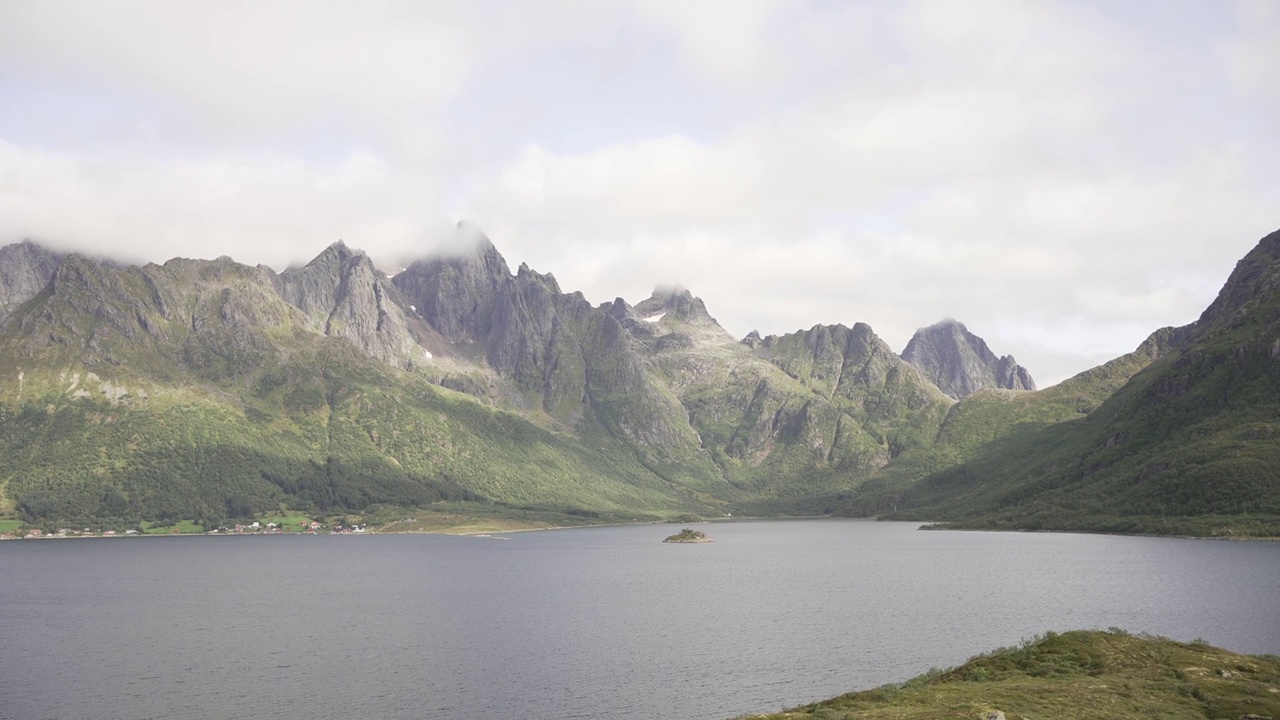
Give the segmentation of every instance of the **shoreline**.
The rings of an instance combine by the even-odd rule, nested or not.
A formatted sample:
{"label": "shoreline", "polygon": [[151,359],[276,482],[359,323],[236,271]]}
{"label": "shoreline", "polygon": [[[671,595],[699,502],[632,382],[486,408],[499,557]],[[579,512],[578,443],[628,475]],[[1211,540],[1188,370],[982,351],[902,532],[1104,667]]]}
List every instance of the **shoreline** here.
{"label": "shoreline", "polygon": [[[570,525],[552,525],[528,527],[451,530],[445,529],[368,530],[358,533],[312,532],[236,532],[103,534],[80,534],[72,535],[44,534],[34,537],[22,537],[0,536],[0,542],[23,540],[73,540],[96,539],[110,540],[133,538],[289,536],[318,535],[366,536],[375,535],[443,535],[461,537],[473,537],[558,530],[651,525],[708,524],[742,522],[763,522],[797,520],[828,520],[880,522],[878,517],[850,517],[826,515],[803,515],[799,516],[753,516],[706,518],[695,523],[683,523],[660,520],[594,523]],[[1048,533],[1069,534],[1249,542],[1280,542],[1280,536],[1187,535],[1143,533],[1130,533],[1072,530],[1040,530],[955,527],[931,527],[936,523],[902,520],[886,520],[886,522],[920,523],[916,529],[934,532]]]}

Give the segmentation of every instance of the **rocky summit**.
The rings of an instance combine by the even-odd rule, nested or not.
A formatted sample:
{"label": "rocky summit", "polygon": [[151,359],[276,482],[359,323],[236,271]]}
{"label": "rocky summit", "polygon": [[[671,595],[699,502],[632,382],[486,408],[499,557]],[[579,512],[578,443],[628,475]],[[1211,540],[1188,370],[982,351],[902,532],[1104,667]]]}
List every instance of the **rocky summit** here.
{"label": "rocky summit", "polygon": [[17,305],[35,296],[48,282],[62,260],[61,254],[42,247],[28,240],[0,248],[0,322]]}
{"label": "rocky summit", "polygon": [[[315,514],[361,512],[373,506],[558,522],[784,513],[909,514],[946,521],[1036,499],[1035,478],[1053,477],[1052,500],[1025,510],[1028,517],[1070,518],[1058,509],[1099,488],[1097,478],[1129,489],[1088,497],[1096,520],[1116,510],[1141,514],[1156,506],[1190,516],[1227,513],[1263,520],[1229,528],[1251,534],[1279,515],[1269,463],[1277,440],[1264,417],[1278,344],[1270,318],[1277,260],[1273,235],[1243,262],[1221,297],[1192,328],[1158,330],[1139,350],[1040,392],[1026,370],[950,319],[918,332],[900,358],[864,323],[820,325],[782,335],[731,337],[689,289],[662,286],[634,305],[621,298],[595,306],[548,274],[521,264],[514,272],[490,240],[473,231],[447,253],[429,253],[392,277],[340,240],[305,264],[279,271],[223,258],[137,266],[52,251],[30,242],[0,248],[0,518],[7,523],[218,523],[286,511]],[[1107,529],[1161,532],[1147,523],[1111,525]],[[1072,491],[1072,472],[1091,481]],[[1020,525],[1018,504],[1003,524]]]}
{"label": "rocky summit", "polygon": [[917,330],[902,353],[902,358],[915,367],[948,396],[959,400],[987,387],[1017,390],[1035,390],[1036,386],[1029,372],[1017,363],[1011,355],[998,357],[988,347],[984,340],[970,332],[963,323],[948,318],[936,324]]}

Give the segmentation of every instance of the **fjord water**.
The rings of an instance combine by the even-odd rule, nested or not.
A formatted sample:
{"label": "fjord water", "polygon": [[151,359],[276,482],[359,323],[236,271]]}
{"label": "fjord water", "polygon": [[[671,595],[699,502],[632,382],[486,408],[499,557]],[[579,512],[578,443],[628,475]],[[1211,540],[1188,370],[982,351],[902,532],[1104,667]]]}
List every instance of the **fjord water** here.
{"label": "fjord water", "polygon": [[506,534],[505,539],[438,536],[285,536],[0,542],[0,718],[247,718],[251,717],[478,718],[725,718],[749,711],[766,711],[894,681],[1050,630],[1119,627],[1255,653],[1280,653],[1280,543],[1079,535],[916,531],[915,524],[825,520],[699,524],[716,542],[702,545],[662,544],[672,526],[607,527]]}

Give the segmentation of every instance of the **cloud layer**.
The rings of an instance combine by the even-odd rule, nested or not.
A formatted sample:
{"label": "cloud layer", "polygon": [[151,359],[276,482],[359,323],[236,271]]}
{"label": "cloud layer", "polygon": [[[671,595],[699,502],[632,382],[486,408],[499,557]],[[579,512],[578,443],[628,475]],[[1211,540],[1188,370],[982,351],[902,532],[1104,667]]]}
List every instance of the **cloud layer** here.
{"label": "cloud layer", "polygon": [[278,267],[307,258],[340,237],[388,266],[429,251],[458,218],[478,223],[513,264],[526,261],[596,301],[642,299],[655,284],[680,283],[695,291],[731,333],[782,333],[819,323],[866,321],[899,350],[915,328],[952,315],[1030,368],[1042,386],[1129,350],[1157,326],[1189,322],[1207,305],[1237,259],[1280,222],[1280,178],[1273,141],[1280,129],[1280,14],[1270,2],[1093,3],[924,0],[888,3],[682,2],[636,0],[624,3],[396,3],[338,7],[286,2],[248,4],[133,2],[19,2],[0,5],[0,151],[0,243],[31,237],[61,246],[138,260],[227,255]]}

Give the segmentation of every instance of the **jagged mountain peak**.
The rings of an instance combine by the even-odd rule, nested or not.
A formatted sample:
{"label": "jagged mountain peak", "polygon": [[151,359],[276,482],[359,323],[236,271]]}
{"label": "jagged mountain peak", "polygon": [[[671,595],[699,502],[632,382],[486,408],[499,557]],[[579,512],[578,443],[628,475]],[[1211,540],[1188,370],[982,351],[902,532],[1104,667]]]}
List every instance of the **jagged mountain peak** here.
{"label": "jagged mountain peak", "polygon": [[406,324],[407,308],[401,308],[392,285],[374,267],[369,257],[361,250],[349,248],[343,240],[337,240],[304,267],[292,267],[271,278],[280,297],[303,313],[314,331],[330,336],[343,337],[369,354],[388,364],[404,365],[415,355],[415,339]]}
{"label": "jagged mountain peak", "polygon": [[606,314],[621,322],[630,318],[634,320],[634,309],[621,297],[616,297],[613,302],[602,303],[598,308]]}
{"label": "jagged mountain peak", "polygon": [[1270,322],[1275,318],[1265,316],[1280,292],[1280,229],[1262,238],[1257,245],[1238,262],[1214,301],[1205,310],[1195,324],[1195,334],[1201,338],[1220,332],[1247,321],[1259,309],[1264,310],[1263,316],[1255,318],[1262,322]]}
{"label": "jagged mountain peak", "polygon": [[985,346],[985,341],[972,334],[964,323],[948,315],[937,322],[922,328],[918,328],[916,334],[925,333],[939,333],[943,332],[973,336]]}
{"label": "jagged mountain peak", "polygon": [[45,248],[25,238],[22,242],[0,247],[0,320],[8,314],[6,308],[18,305],[32,298],[46,286],[63,259],[64,255]]}
{"label": "jagged mountain peak", "polygon": [[352,261],[361,259],[365,262],[370,262],[365,252],[357,248],[352,248],[340,239],[331,244],[303,267],[309,268],[330,265],[344,265]]}
{"label": "jagged mountain peak", "polygon": [[704,302],[682,286],[660,286],[656,287],[649,298],[637,304],[632,311],[639,317],[653,322],[666,317],[686,323],[719,325],[708,312]]}
{"label": "jagged mountain peak", "polygon": [[496,269],[500,267],[503,275],[511,274],[505,259],[491,240],[479,227],[466,221],[459,221],[452,232],[446,236],[438,239],[425,255],[411,264],[438,265],[467,265]]}
{"label": "jagged mountain peak", "polygon": [[416,312],[444,336],[450,343],[482,341],[488,336],[491,327],[495,300],[500,290],[514,280],[505,259],[485,236],[481,235],[465,238],[466,242],[438,250],[428,257],[414,262],[392,278],[391,282],[414,307]]}
{"label": "jagged mountain peak", "polygon": [[423,277],[437,275],[443,272],[465,278],[469,282],[482,284],[486,287],[495,288],[513,275],[505,258],[484,233],[460,230],[455,236],[431,251],[428,255],[409,264],[397,277],[408,276],[404,279],[410,283]]}
{"label": "jagged mountain peak", "polygon": [[554,294],[561,294],[561,289],[555,277],[552,273],[539,273],[531,269],[528,264],[522,262],[517,270],[516,277],[518,281],[532,282],[542,286],[550,292]]}
{"label": "jagged mountain peak", "polygon": [[990,349],[982,338],[970,332],[963,323],[949,317],[930,326],[917,330],[902,353],[902,358],[913,366],[945,393],[955,399],[961,399],[985,388],[1000,388],[1018,390],[1035,390],[1035,384],[1028,371],[1016,363],[1012,355],[998,356]]}

